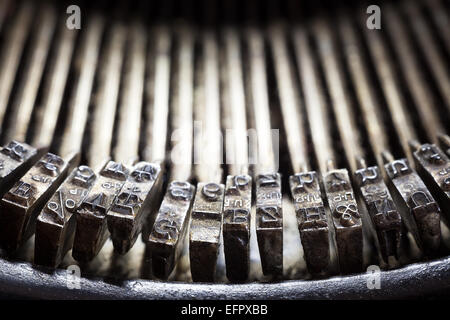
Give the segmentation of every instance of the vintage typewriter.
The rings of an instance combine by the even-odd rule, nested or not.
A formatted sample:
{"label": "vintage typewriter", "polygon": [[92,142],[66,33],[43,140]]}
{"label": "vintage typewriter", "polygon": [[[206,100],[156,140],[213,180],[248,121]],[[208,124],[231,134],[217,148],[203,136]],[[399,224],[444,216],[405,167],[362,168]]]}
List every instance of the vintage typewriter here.
{"label": "vintage typewriter", "polygon": [[447,225],[450,214],[450,3],[442,0],[381,1],[188,1],[0,1],[0,296],[46,298],[220,299],[375,298],[439,295],[450,289],[450,233]]}

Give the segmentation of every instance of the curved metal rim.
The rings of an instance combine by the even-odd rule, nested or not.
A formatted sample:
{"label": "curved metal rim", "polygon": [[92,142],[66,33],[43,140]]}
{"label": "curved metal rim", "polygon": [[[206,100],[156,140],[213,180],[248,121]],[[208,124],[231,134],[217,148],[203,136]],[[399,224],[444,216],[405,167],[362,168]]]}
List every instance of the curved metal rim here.
{"label": "curved metal rim", "polygon": [[413,264],[397,270],[383,271],[380,274],[381,289],[368,289],[367,284],[373,278],[368,274],[360,274],[351,276],[337,277],[321,280],[296,280],[273,283],[225,284],[209,284],[162,282],[147,280],[129,280],[119,283],[97,278],[88,279],[83,276],[80,280],[80,289],[68,289],[67,284],[66,270],[57,270],[52,273],[47,273],[35,268],[29,263],[22,263],[12,262],[0,259],[0,293],[16,297],[50,299],[225,299],[377,299],[422,297],[430,294],[434,295],[450,291],[450,256],[439,260]]}

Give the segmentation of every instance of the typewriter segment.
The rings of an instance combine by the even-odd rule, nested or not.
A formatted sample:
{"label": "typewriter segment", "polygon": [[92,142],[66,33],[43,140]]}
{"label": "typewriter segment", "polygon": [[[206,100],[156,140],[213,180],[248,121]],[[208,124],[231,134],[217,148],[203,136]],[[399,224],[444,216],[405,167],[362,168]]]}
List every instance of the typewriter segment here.
{"label": "typewriter segment", "polygon": [[372,27],[365,3],[354,1],[205,1],[75,1],[82,21],[79,29],[62,1],[0,1],[0,259],[21,263],[50,272],[79,266],[82,276],[104,279],[216,284],[271,283],[292,280],[312,281],[364,273],[373,265],[386,272],[405,269],[411,264],[442,259],[450,255],[450,8],[446,0],[381,1],[381,28]]}

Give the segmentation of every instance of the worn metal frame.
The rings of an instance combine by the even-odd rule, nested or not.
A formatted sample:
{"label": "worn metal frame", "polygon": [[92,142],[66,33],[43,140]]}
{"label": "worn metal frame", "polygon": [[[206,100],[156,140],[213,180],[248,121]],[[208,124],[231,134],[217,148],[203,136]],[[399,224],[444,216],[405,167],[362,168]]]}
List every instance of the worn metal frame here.
{"label": "worn metal frame", "polygon": [[0,259],[0,297],[14,297],[48,299],[221,299],[351,299],[381,299],[434,297],[449,294],[450,290],[450,256],[437,260],[412,264],[400,269],[381,272],[381,289],[367,289],[367,283],[371,279],[369,274],[362,274],[318,280],[294,280],[271,283],[225,284],[207,284],[195,283],[163,282],[147,280],[130,280],[122,281],[81,277],[80,282],[81,289],[68,289],[67,284],[67,271],[58,269],[52,273],[34,267],[29,263],[20,263]]}

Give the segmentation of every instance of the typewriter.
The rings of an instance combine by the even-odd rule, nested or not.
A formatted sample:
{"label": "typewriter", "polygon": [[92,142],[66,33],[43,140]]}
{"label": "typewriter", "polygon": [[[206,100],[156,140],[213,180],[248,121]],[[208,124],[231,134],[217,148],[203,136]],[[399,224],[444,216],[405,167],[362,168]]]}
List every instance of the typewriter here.
{"label": "typewriter", "polygon": [[392,298],[440,295],[450,289],[450,136],[450,10],[448,0],[375,1],[224,1],[56,1],[0,0],[0,296],[54,299],[287,299]]}

